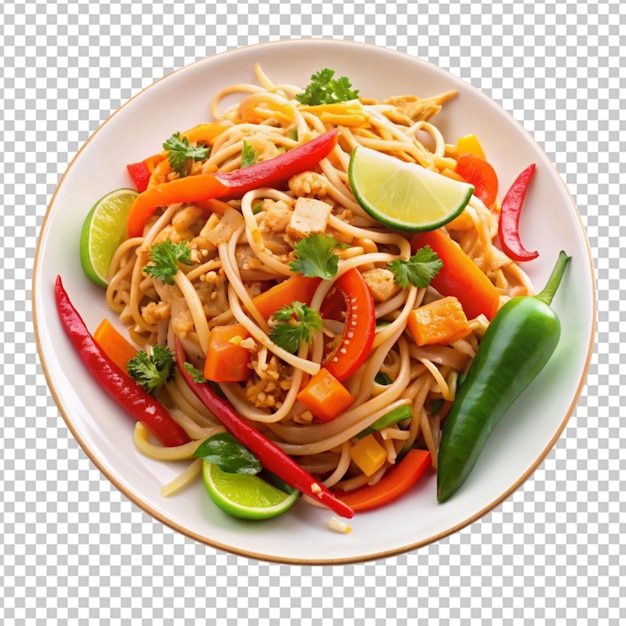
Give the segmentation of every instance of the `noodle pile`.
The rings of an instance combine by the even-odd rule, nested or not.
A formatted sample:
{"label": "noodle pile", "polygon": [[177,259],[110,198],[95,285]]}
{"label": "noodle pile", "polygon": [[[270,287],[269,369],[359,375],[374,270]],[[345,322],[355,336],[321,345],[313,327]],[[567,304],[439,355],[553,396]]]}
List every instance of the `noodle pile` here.
{"label": "noodle pile", "polygon": [[[432,288],[396,287],[379,290],[374,278],[394,259],[411,257],[409,236],[385,228],[363,211],[351,191],[347,175],[351,149],[360,144],[447,175],[454,171],[456,153],[430,120],[454,93],[431,98],[397,97],[382,101],[361,99],[335,105],[305,106],[295,100],[300,87],[273,84],[257,65],[258,85],[236,84],[218,94],[211,106],[214,119],[226,128],[211,141],[209,158],[193,164],[191,174],[237,170],[241,165],[244,142],[253,148],[261,161],[269,159],[334,127],[340,131],[339,145],[315,170],[293,176],[286,190],[265,188],[248,192],[221,215],[192,204],[176,204],[160,208],[146,226],[143,236],[126,240],[118,249],[110,266],[107,302],[128,328],[131,339],[143,349],[157,343],[174,347],[175,336],[182,341],[190,363],[202,370],[210,328],[238,321],[249,332],[253,371],[247,384],[220,383],[221,389],[234,407],[325,485],[351,489],[380,480],[404,448],[417,446],[429,449],[436,468],[441,421],[454,398],[458,381],[470,364],[489,321],[483,315],[470,321],[472,334],[449,345],[417,347],[406,327],[410,310],[441,297]],[[253,297],[291,274],[289,264],[298,235],[289,229],[289,218],[298,197],[319,199],[332,207],[325,232],[342,244],[338,273],[333,280],[322,281],[310,305],[318,311],[334,280],[353,267],[370,278],[376,304],[377,331],[371,353],[364,365],[344,384],[357,400],[332,422],[318,423],[295,396],[324,359],[324,337],[342,336],[341,322],[325,321],[324,330],[292,355],[269,340],[269,324],[255,309]],[[464,212],[444,229],[479,266],[501,293],[501,300],[533,291],[525,274],[492,243],[497,233],[497,206],[490,211],[474,195]],[[147,430],[138,423],[134,440],[143,453],[162,460],[191,459],[200,442],[223,429],[178,375],[163,387],[159,397],[193,441],[179,448],[167,449],[150,442]],[[365,476],[351,460],[350,451],[357,434],[394,408],[407,405],[413,417],[377,432],[376,438],[386,451],[386,462],[373,476]],[[186,241],[192,249],[192,265],[181,266],[183,276],[172,286],[143,274],[151,245],[170,239],[175,243]],[[200,460],[196,460],[164,493],[173,493],[199,474]],[[176,178],[165,158],[154,167],[151,185]],[[239,103],[220,111],[225,97],[239,94]]]}

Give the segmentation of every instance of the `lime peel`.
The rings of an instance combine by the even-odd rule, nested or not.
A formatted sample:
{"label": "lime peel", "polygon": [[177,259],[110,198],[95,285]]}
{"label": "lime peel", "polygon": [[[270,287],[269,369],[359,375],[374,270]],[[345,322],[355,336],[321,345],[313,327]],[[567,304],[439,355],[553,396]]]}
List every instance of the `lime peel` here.
{"label": "lime peel", "polygon": [[256,475],[231,473],[223,471],[216,465],[204,460],[203,465],[203,478],[205,487],[211,499],[219,508],[233,516],[245,519],[258,520],[268,519],[278,516],[290,509],[301,495],[299,491],[287,493],[270,484]]}
{"label": "lime peel", "polygon": [[83,222],[80,239],[80,260],[82,268],[87,278],[97,285],[103,287],[108,286],[107,271],[113,255],[118,247],[127,236],[126,225],[127,217],[138,192],[129,188],[121,188],[108,193],[98,200],[90,210]]}
{"label": "lime peel", "polygon": [[410,232],[434,230],[448,223],[462,212],[470,200],[475,188],[468,183],[450,178],[414,163],[405,162],[389,155],[364,146],[356,146],[352,152],[349,167],[349,178],[351,187],[357,201],[365,211],[378,221],[392,228]]}

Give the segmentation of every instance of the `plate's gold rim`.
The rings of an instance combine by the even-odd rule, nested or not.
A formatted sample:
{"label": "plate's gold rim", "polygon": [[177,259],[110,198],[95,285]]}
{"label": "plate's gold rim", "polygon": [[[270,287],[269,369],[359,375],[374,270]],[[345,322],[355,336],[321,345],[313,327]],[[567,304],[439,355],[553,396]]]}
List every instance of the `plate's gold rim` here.
{"label": "plate's gold rim", "polygon": [[[452,527],[425,539],[392,549],[358,556],[324,559],[289,558],[238,548],[212,539],[172,521],[146,503],[109,472],[80,436],[66,412],[58,392],[52,383],[39,332],[36,286],[40,260],[41,235],[45,230],[58,194],[69,172],[86,147],[98,132],[134,100],[146,91],[177,73],[210,59],[254,48],[285,45],[297,43],[320,45],[336,44],[350,46],[362,46],[385,51],[394,55],[405,56],[413,61],[446,72],[443,68],[404,52],[363,42],[322,38],[298,38],[264,42],[227,50],[202,58],[169,73],[141,90],[124,103],[95,130],[72,158],[60,180],[49,202],[38,233],[33,266],[31,294],[34,332],[38,354],[48,388],[69,430],[87,456],[107,479],[132,502],[152,517],[172,529],[192,539],[215,549],[256,560],[292,565],[342,565],[388,558],[409,552],[438,541],[470,525],[494,509],[521,486],[543,461],[560,437],[577,405],[585,385],[595,346],[597,315],[597,292],[593,288],[591,329],[586,357],[579,382],[571,402],[555,434],[525,473],[508,489],[500,496],[473,515]],[[592,251],[583,222],[575,202],[553,163],[555,173],[566,191],[584,237],[592,284],[596,282]],[[543,150],[527,131],[512,118],[543,154]],[[486,97],[480,90],[466,82],[468,88]],[[457,81],[462,80],[450,73],[451,78]]]}

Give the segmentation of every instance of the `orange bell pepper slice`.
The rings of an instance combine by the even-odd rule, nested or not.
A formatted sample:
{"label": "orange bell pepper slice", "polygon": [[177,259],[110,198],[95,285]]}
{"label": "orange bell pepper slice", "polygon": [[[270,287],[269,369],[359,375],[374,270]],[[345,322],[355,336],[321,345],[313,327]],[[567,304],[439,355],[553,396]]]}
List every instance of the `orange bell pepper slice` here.
{"label": "orange bell pepper slice", "polygon": [[246,192],[260,187],[280,185],[296,174],[312,169],[333,150],[338,140],[338,130],[332,130],[275,157],[232,172],[203,174],[183,177],[148,188],[135,199],[127,220],[127,232],[129,237],[137,237],[142,235],[146,222],[158,207],[176,203],[198,203],[214,198],[233,198],[240,197]]}
{"label": "orange bell pepper slice", "polygon": [[490,321],[499,308],[500,298],[498,290],[470,257],[462,250],[460,246],[440,230],[417,233],[412,240],[412,247],[414,251],[428,245],[441,259],[443,266],[431,282],[431,286],[444,296],[456,296],[460,302],[468,319],[472,319],[483,313]]}

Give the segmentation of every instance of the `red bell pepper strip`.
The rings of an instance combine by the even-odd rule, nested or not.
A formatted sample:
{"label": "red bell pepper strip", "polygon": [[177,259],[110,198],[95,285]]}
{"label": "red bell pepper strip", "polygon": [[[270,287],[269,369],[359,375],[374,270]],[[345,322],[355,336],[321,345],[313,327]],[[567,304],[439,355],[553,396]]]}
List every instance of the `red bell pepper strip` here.
{"label": "red bell pepper strip", "polygon": [[484,203],[487,208],[492,208],[496,200],[498,188],[498,178],[494,169],[488,161],[474,154],[462,154],[457,160],[455,172],[463,178],[467,182],[474,186],[474,195]]}
{"label": "red bell pepper strip", "polygon": [[520,173],[505,196],[502,202],[498,229],[501,246],[506,254],[512,259],[520,262],[533,260],[539,256],[538,251],[528,251],[522,244],[520,240],[519,227],[520,216],[525,196],[536,167],[534,163]]}
{"label": "red bell pepper strip", "polygon": [[181,342],[176,340],[176,360],[179,371],[191,389],[212,414],[222,423],[226,430],[257,457],[265,469],[273,473],[295,489],[323,504],[342,517],[351,518],[355,513],[350,507],[339,500],[323,485],[316,480],[270,440],[240,417],[229,402],[217,394],[207,383],[196,383],[185,367],[185,355]]}
{"label": "red bell pepper strip", "polygon": [[61,277],[57,276],[55,288],[56,305],[63,327],[82,361],[99,385],[103,389],[124,409],[137,420],[142,422],[165,447],[179,446],[190,441],[188,435],[173,419],[164,407],[152,396],[146,392],[128,375],[121,370],[103,351],[89,332],[83,320],[71,302],[63,286]]}
{"label": "red bell pepper strip", "polygon": [[431,282],[431,286],[444,296],[456,296],[460,302],[468,319],[472,319],[483,313],[490,321],[499,308],[499,293],[497,289],[469,256],[463,251],[459,245],[439,230],[416,233],[411,242],[413,252],[427,245],[441,258],[443,266]]}
{"label": "red bell pepper strip", "polygon": [[285,182],[294,175],[313,168],[332,151],[338,140],[338,130],[332,130],[275,157],[232,172],[203,174],[185,177],[161,184],[146,190],[137,197],[132,207],[127,220],[127,231],[129,237],[141,236],[146,222],[158,207],[178,202],[200,202],[213,198],[233,198],[240,197],[246,192],[260,187],[279,185]]}
{"label": "red bell pepper strip", "polygon": [[345,492],[334,488],[333,493],[356,512],[368,510],[387,505],[407,492],[412,488],[432,465],[430,452],[419,449],[411,449],[404,458],[395,466],[379,481],[373,485],[359,488],[352,491]]}
{"label": "red bell pepper strip", "polygon": [[138,192],[141,193],[147,189],[151,174],[145,161],[129,164],[127,166],[127,170]]}
{"label": "red bell pepper strip", "polygon": [[346,309],[344,328],[341,342],[337,348],[326,357],[323,366],[339,381],[345,380],[354,374],[364,362],[369,354],[374,340],[376,322],[375,307],[372,294],[359,270],[352,268],[335,281],[335,287],[344,297]]}

